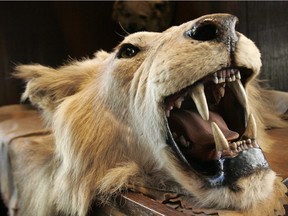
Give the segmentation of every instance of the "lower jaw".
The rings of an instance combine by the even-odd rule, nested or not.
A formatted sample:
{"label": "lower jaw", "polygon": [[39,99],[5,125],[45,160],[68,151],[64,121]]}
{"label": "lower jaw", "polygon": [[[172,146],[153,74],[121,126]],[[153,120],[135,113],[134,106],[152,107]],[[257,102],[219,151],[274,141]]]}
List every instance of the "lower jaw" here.
{"label": "lower jaw", "polygon": [[269,165],[263,154],[262,150],[259,148],[250,148],[252,149],[245,150],[240,153],[234,158],[226,158],[211,162],[214,166],[213,174],[209,175],[198,173],[200,178],[204,181],[204,188],[209,188],[228,187],[233,191],[237,191],[241,189],[237,186],[236,187],[236,182],[242,177],[246,177],[258,172],[262,170],[269,170]]}
{"label": "lower jaw", "polygon": [[[196,202],[197,207],[202,208],[227,209],[241,211],[254,210],[258,213],[263,207],[270,206],[269,210],[271,210],[271,197],[279,196],[275,190],[276,185],[279,184],[279,180],[276,179],[276,173],[269,169],[262,169],[257,172],[253,174],[247,176],[243,176],[237,181],[237,185],[241,190],[235,191],[230,189],[230,187],[223,187],[225,186],[210,188],[202,188],[201,192],[195,195],[197,201]],[[267,211],[266,208],[266,212],[264,209],[263,214],[254,214],[257,215],[266,215]],[[254,215],[253,213],[248,215]],[[283,190],[283,195],[285,193]]]}

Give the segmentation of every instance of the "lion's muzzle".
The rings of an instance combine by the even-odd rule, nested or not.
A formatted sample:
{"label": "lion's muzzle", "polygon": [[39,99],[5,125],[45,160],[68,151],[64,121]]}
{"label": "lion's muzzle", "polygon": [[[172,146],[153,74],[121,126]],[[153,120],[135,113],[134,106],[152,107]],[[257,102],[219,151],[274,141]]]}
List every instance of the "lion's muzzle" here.
{"label": "lion's muzzle", "polygon": [[199,20],[185,33],[190,39],[195,40],[200,43],[222,44],[228,54],[228,64],[216,71],[212,71],[189,86],[184,87],[173,94],[167,96],[164,101],[168,132],[168,142],[181,161],[187,166],[207,180],[209,186],[227,185],[231,186],[241,177],[250,175],[260,170],[265,170],[269,168],[268,164],[258,144],[257,129],[257,124],[252,113],[249,109],[248,99],[246,88],[248,82],[254,74],[252,69],[237,65],[235,62],[235,51],[239,39],[236,33],[235,27],[238,20],[235,16],[224,14],[215,14],[217,15],[206,16]]}

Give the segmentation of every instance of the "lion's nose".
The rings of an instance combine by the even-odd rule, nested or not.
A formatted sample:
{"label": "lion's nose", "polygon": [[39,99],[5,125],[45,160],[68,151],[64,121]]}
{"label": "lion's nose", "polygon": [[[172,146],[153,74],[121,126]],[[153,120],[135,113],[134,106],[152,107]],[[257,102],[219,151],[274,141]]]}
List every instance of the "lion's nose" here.
{"label": "lion's nose", "polygon": [[209,41],[216,40],[220,42],[224,42],[226,44],[230,46],[236,42],[238,38],[236,34],[235,27],[238,21],[238,17],[228,14],[213,14],[211,15],[205,16],[201,19],[196,22],[189,31],[186,32],[188,36],[192,38],[193,39],[200,41]]}

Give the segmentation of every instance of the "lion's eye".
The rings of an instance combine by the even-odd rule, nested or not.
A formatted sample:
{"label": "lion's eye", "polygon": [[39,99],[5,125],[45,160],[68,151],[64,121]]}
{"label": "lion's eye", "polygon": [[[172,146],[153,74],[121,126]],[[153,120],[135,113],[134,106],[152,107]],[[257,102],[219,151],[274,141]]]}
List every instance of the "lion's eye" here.
{"label": "lion's eye", "polygon": [[139,48],[131,44],[124,44],[120,49],[117,56],[119,58],[131,58],[135,56],[140,50]]}

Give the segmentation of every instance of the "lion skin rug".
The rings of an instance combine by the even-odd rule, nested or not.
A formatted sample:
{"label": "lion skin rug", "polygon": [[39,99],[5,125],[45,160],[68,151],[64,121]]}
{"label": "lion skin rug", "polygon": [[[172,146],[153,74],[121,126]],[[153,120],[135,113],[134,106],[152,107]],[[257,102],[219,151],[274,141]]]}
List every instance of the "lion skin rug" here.
{"label": "lion skin rug", "polygon": [[19,156],[12,166],[13,176],[17,190],[22,214],[27,216],[66,215],[87,215],[92,204],[104,205],[117,194],[128,189],[130,185],[138,185],[178,193],[189,196],[198,208],[226,209],[240,212],[244,215],[273,215],[284,214],[281,199],[285,194],[282,183],[277,181],[276,174],[270,167],[261,149],[272,147],[272,142],[266,134],[265,128],[288,126],[275,113],[271,104],[263,95],[257,78],[261,68],[260,52],[253,42],[234,29],[238,18],[229,14],[211,14],[171,28],[161,33],[151,32],[140,32],[129,35],[110,53],[103,51],[97,52],[94,58],[71,62],[64,66],[55,69],[37,64],[17,66],[15,76],[26,81],[26,89],[23,95],[23,100],[28,99],[41,110],[47,126],[52,129],[52,135],[38,149],[33,145],[24,145],[19,149],[15,150]]}

